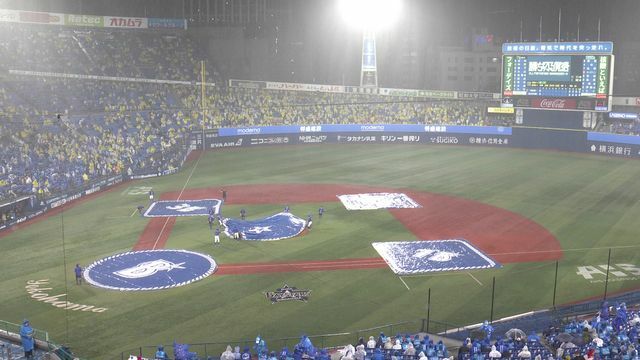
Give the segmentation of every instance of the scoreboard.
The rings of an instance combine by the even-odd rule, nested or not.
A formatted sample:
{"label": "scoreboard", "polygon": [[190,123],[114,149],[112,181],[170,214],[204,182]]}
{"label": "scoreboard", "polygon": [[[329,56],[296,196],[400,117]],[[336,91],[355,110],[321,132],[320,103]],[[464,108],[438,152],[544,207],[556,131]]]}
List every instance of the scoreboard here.
{"label": "scoreboard", "polygon": [[613,74],[612,42],[597,43],[543,43],[503,44],[502,88],[503,106],[508,107],[547,109],[557,110],[610,111],[610,103]]}

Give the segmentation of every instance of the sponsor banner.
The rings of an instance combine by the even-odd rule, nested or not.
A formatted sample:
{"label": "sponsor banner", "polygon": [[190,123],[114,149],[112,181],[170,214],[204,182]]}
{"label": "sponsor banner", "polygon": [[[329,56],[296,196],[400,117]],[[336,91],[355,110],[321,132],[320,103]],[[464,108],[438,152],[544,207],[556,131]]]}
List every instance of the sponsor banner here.
{"label": "sponsor banner", "polygon": [[148,28],[148,18],[123,17],[105,16],[104,19],[104,26],[114,28],[133,28],[144,29]]}
{"label": "sponsor banner", "polygon": [[318,92],[341,93],[345,93],[345,87],[341,85],[333,85],[311,84],[294,83],[278,82],[266,82],[266,89],[279,90],[302,91]]}
{"label": "sponsor banner", "polygon": [[494,99],[494,95],[493,93],[485,92],[466,92],[458,91],[457,93],[457,97],[458,99],[479,100],[492,100]]}
{"label": "sponsor banner", "polygon": [[150,174],[145,174],[133,175],[130,177],[129,178],[134,180],[137,179],[142,179],[156,177],[160,176],[161,175],[157,173],[154,173]]}
{"label": "sponsor banner", "polygon": [[149,18],[147,22],[148,28],[153,29],[187,29],[187,23],[186,19],[159,18]]}
{"label": "sponsor banner", "polygon": [[0,22],[29,23],[43,24],[60,25],[64,25],[64,14],[56,13],[38,12],[24,11],[4,9],[0,9]]}
{"label": "sponsor banner", "polygon": [[[460,140],[459,144],[466,145],[466,144],[471,145],[479,145],[502,146],[510,146],[511,140],[506,136],[471,136],[467,137],[465,136]],[[438,138],[436,137],[433,143],[438,143]]]}
{"label": "sponsor banner", "polygon": [[337,196],[347,210],[369,210],[395,208],[419,208],[423,207],[404,193],[363,193],[359,194],[339,195]]}
{"label": "sponsor banner", "polygon": [[414,97],[431,98],[454,99],[457,97],[457,93],[454,91],[428,90],[405,89],[379,88],[379,95],[393,96]]}
{"label": "sponsor banner", "polygon": [[447,240],[413,241],[401,242],[378,242],[372,244],[375,249],[383,258],[393,272],[399,275],[405,275],[444,271],[462,271],[500,267],[501,265],[496,262],[466,241],[461,239]]}
{"label": "sponsor banner", "polygon": [[279,288],[274,291],[265,292],[265,297],[272,302],[272,304],[279,302],[285,301],[289,301],[294,300],[306,302],[308,300],[311,290],[301,289],[284,284],[283,288]]}
{"label": "sponsor banner", "polygon": [[345,86],[345,90],[347,93],[368,94],[375,94],[375,95],[379,94],[379,92],[378,88],[372,87],[361,87],[349,86]]}
{"label": "sponsor banner", "polygon": [[619,119],[634,120],[638,120],[638,113],[630,113],[614,112],[610,112],[607,116],[611,119]]}
{"label": "sponsor banner", "polygon": [[291,137],[286,136],[261,136],[257,137],[253,137],[249,138],[247,145],[282,145],[292,143]]}
{"label": "sponsor banner", "polygon": [[323,143],[327,142],[328,136],[326,135],[301,135],[299,136],[298,137],[298,143],[310,144],[317,143]]}
{"label": "sponsor banner", "polygon": [[222,204],[222,200],[216,199],[201,199],[199,200],[186,200],[164,201],[157,201],[151,204],[144,214],[145,217],[171,217],[194,216],[207,216],[211,213],[216,214],[220,213],[220,208]]}
{"label": "sponsor banner", "polygon": [[640,145],[634,144],[615,143],[609,142],[587,142],[587,151],[591,153],[605,155],[619,156],[628,157],[635,157],[640,156]]}
{"label": "sponsor banner", "polygon": [[5,9],[0,9],[0,22],[28,23],[32,23],[54,25],[79,26],[88,27],[104,27],[134,29],[187,29],[187,21],[183,19],[150,18],[138,17],[106,16],[41,12],[24,11]]}
{"label": "sponsor banner", "polygon": [[[188,81],[153,79],[140,78],[120,77],[105,76],[89,75],[68,73],[46,72],[22,70],[10,69],[8,73],[15,75],[47,77],[62,78],[83,79],[94,80],[117,81],[138,82],[149,83],[166,84],[185,85],[192,86],[195,84]],[[215,83],[205,83],[205,86],[215,86]],[[199,82],[194,83],[197,85],[202,84]]]}
{"label": "sponsor banner", "polygon": [[231,238],[237,238],[236,234],[240,234],[240,238],[244,240],[257,241],[271,241],[285,239],[294,237],[298,235],[308,226],[307,221],[292,214],[287,212],[282,212],[265,218],[254,220],[246,220],[227,218],[223,218],[224,233]]}
{"label": "sponsor banner", "polygon": [[247,143],[240,137],[237,138],[233,139],[226,138],[224,139],[220,138],[206,142],[208,143],[208,148],[212,149],[240,147]]}
{"label": "sponsor banner", "polygon": [[510,127],[489,126],[470,126],[448,125],[425,125],[381,124],[366,124],[362,125],[354,124],[329,124],[327,125],[314,125],[296,126],[292,125],[239,128],[221,128],[218,133],[220,137],[250,135],[288,134],[326,133],[379,132],[415,132],[419,133],[428,132],[445,132],[450,133],[483,134],[510,135],[512,130]]}
{"label": "sponsor banner", "polygon": [[80,198],[81,197],[83,193],[78,193],[73,195],[72,195],[57,201],[51,203],[50,206],[51,209],[61,206],[67,203]]}
{"label": "sponsor banner", "polygon": [[95,286],[103,288],[124,291],[159,290],[183,286],[205,278],[212,274],[217,268],[216,262],[208,255],[198,253],[185,250],[146,250],[122,253],[99,260],[91,264],[84,270],[83,275],[87,282]]}
{"label": "sponsor banner", "polygon": [[531,100],[532,107],[536,108],[545,109],[559,110],[570,109],[577,109],[577,103],[575,99],[550,98],[536,98]]}
{"label": "sponsor banner", "polygon": [[487,110],[488,113],[501,114],[513,114],[515,113],[515,109],[512,107],[488,107]]}
{"label": "sponsor banner", "polygon": [[64,24],[68,26],[75,26],[98,27],[104,27],[104,17],[100,16],[86,15],[81,15],[65,14]]}
{"label": "sponsor banner", "polygon": [[92,194],[101,190],[101,188],[100,186],[96,186],[94,187],[93,187],[84,191],[84,195],[88,195]]}
{"label": "sponsor banner", "polygon": [[229,81],[229,85],[230,87],[234,87],[252,89],[262,89],[266,88],[266,82],[262,81],[239,80],[238,80],[230,79]]}
{"label": "sponsor banner", "polygon": [[504,43],[502,46],[502,52],[505,54],[583,54],[587,53],[608,54],[612,54],[613,50],[613,42],[550,42],[548,43]]}
{"label": "sponsor banner", "polygon": [[117,175],[119,176],[112,177],[107,179],[107,183],[105,184],[108,186],[110,186],[114,184],[119,183],[123,181],[123,179],[122,175]]}
{"label": "sponsor banner", "polygon": [[35,12],[21,11],[19,13],[19,22],[24,23],[36,23],[41,24],[60,25],[64,25],[64,14],[58,13]]}

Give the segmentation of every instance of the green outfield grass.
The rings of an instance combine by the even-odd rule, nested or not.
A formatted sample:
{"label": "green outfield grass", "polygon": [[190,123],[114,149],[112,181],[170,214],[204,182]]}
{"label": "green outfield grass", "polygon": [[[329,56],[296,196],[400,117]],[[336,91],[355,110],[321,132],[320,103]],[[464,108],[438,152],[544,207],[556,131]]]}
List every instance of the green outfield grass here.
{"label": "green outfield grass", "polygon": [[[496,278],[495,318],[551,307],[556,262],[508,264],[498,269],[403,278],[406,285],[388,269],[214,276],[181,288],[150,292],[120,292],[74,285],[73,267],[77,262],[85,266],[97,259],[131,249],[149,220],[131,215],[137,205],[147,203],[146,195],[128,195],[138,186],[152,186],[158,196],[165,191],[180,191],[189,177],[187,188],[240,184],[297,183],[349,183],[405,188],[464,197],[514,211],[541,224],[557,237],[566,253],[559,265],[557,304],[603,295],[605,277],[598,274],[590,281],[578,274],[578,266],[595,266],[607,264],[608,248],[612,248],[612,263],[639,266],[640,212],[640,161],[566,153],[471,147],[392,145],[334,145],[281,147],[209,152],[174,175],[128,183],[67,210],[63,214],[51,217],[0,239],[0,319],[17,323],[27,316],[36,328],[49,331],[54,341],[68,343],[77,354],[88,359],[118,359],[121,352],[141,345],[168,344],[174,340],[191,343],[253,338],[260,333],[267,339],[308,334],[334,333],[426,317],[426,293],[431,289],[431,319],[458,325],[480,322],[490,316],[492,278]],[[415,239],[388,211],[347,212],[338,202],[325,204],[290,204],[293,213],[302,217],[323,205],[328,211],[322,220],[314,221],[314,230],[304,237],[267,243],[237,242],[223,238],[222,246],[214,248],[205,218],[178,218],[166,248],[182,248],[210,254],[220,263],[334,259],[378,256],[370,242]],[[31,299],[25,290],[27,280],[49,279],[49,295],[68,293],[70,302],[108,308],[104,313],[65,311]],[[312,290],[310,302],[271,304],[262,293],[286,284]],[[640,273],[628,267],[610,276],[609,293],[640,287]],[[268,205],[243,205],[252,219],[281,211],[283,203]],[[226,214],[238,214],[238,204],[224,207]],[[62,227],[64,223],[65,249],[63,254]],[[65,289],[64,257],[67,265]]]}

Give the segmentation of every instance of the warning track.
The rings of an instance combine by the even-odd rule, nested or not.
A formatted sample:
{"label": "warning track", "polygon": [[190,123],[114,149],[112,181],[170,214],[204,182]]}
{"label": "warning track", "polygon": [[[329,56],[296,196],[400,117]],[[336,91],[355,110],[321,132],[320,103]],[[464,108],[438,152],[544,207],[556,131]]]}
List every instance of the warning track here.
{"label": "warning track", "polygon": [[[485,253],[502,263],[551,261],[562,258],[562,250],[558,241],[549,231],[535,222],[511,211],[468,199],[419,191],[375,186],[332,184],[266,184],[262,185],[237,185],[224,187],[228,194],[226,203],[247,205],[256,204],[338,202],[337,195],[376,192],[403,192],[424,207],[413,209],[389,209],[390,213],[419,239],[428,240],[463,238]],[[221,275],[263,273],[341,270],[382,268],[387,266],[382,258],[347,259],[229,264],[221,264],[215,274]],[[133,250],[149,249],[155,244],[156,249],[163,248],[175,223],[161,218],[150,219]],[[219,196],[221,187],[212,187],[163,193],[161,200],[192,199],[201,199]]]}

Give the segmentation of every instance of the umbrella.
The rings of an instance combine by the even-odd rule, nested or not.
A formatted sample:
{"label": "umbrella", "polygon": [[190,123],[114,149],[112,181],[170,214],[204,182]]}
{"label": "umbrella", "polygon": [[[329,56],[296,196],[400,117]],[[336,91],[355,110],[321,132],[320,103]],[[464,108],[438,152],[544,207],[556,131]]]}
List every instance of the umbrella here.
{"label": "umbrella", "polygon": [[557,335],[556,339],[562,342],[568,342],[573,341],[573,337],[571,334],[564,332]]}
{"label": "umbrella", "polygon": [[521,330],[516,328],[511,328],[513,329],[509,329],[505,334],[506,337],[508,338],[515,339],[519,338],[524,339],[522,338],[526,339],[526,334],[525,332]]}

